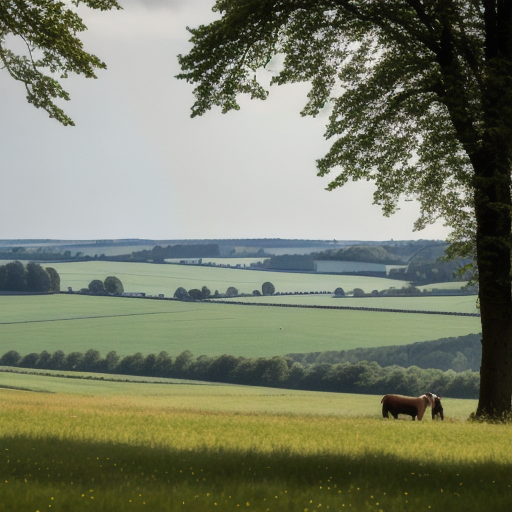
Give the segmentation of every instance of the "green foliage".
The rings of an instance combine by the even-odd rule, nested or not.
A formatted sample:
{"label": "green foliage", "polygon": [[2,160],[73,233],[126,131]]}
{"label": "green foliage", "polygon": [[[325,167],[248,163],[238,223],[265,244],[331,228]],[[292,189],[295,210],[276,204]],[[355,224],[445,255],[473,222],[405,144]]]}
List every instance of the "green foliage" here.
{"label": "green foliage", "polygon": [[201,356],[196,359],[188,349],[172,360],[168,359],[165,369],[157,361],[162,359],[162,354],[144,356],[139,352],[113,361],[111,353],[108,360],[101,358],[98,350],[88,350],[85,354],[72,353],[65,356],[59,351],[52,356],[47,351],[22,357],[14,351],[4,354],[0,361],[11,361],[13,366],[24,368],[55,369],[55,361],[59,361],[59,370],[100,373],[107,371],[113,374],[198,380],[256,386],[348,393],[377,394],[398,393],[417,397],[427,390],[431,390],[442,396],[457,398],[477,398],[479,374],[468,370],[460,373],[433,369],[421,369],[414,365],[406,369],[395,365],[382,367],[376,362],[361,361],[354,363],[345,362],[332,364],[324,362],[303,365],[286,357],[276,356],[269,358],[248,358],[225,355],[214,357]]}
{"label": "green foliage", "polygon": [[362,361],[376,362],[382,367],[396,365],[404,367],[416,366],[424,369],[435,368],[443,371],[452,370],[459,372],[470,370],[478,373],[481,362],[481,335],[472,335],[421,342],[406,345],[365,348],[358,348],[350,350],[303,353],[291,353],[285,355],[294,361],[306,365],[325,363],[333,364],[346,363],[353,364]]}
{"label": "green foliage", "polygon": [[[325,175],[335,168],[340,174],[329,184],[329,189],[337,188],[351,179],[372,179],[378,183],[374,201],[382,206],[386,214],[392,213],[401,194],[415,197],[420,201],[422,214],[416,225],[421,226],[442,214],[451,221],[465,214],[456,208],[470,207],[473,199],[465,193],[469,185],[469,162],[453,123],[457,126],[455,112],[467,103],[476,106],[466,113],[474,122],[482,113],[479,85],[485,68],[481,13],[471,4],[459,4],[451,10],[406,2],[398,6],[380,2],[262,2],[218,1],[215,8],[223,16],[209,25],[190,30],[194,46],[188,55],[178,57],[183,71],[178,77],[195,85],[196,101],[192,108],[192,116],[201,115],[216,105],[224,112],[238,109],[237,95],[248,94],[252,98],[265,99],[268,93],[258,81],[255,71],[268,65],[277,54],[285,57],[282,67],[272,78],[271,85],[304,81],[312,84],[302,115],[317,116],[328,103],[331,109],[326,136],[335,140],[328,154],[318,162],[319,174]],[[443,54],[449,51],[456,52],[458,69],[442,63]],[[443,27],[449,34],[451,45],[448,50],[441,36]]]}
{"label": "green foliage", "polygon": [[107,292],[113,294],[119,295],[123,294],[124,290],[123,284],[122,283],[119,278],[118,278],[114,276],[110,276],[105,279],[104,283],[104,287]]}
{"label": "green foliage", "polygon": [[179,244],[173,246],[169,245],[166,247],[156,246],[149,250],[136,251],[132,253],[132,257],[134,260],[143,261],[151,260],[155,262],[162,262],[166,259],[187,258],[198,258],[219,256],[220,252],[218,244]]}
{"label": "green foliage", "polygon": [[182,287],[178,287],[180,288],[177,288],[174,294],[174,298],[178,299],[179,300],[190,300],[190,297],[188,292]]}
{"label": "green foliage", "polygon": [[198,289],[192,289],[188,291],[188,293],[189,297],[193,300],[204,300],[205,297],[202,291]]}
{"label": "green foliage", "polygon": [[89,283],[88,288],[89,293],[94,294],[105,294],[106,292],[104,285],[104,284],[101,280],[95,279]]}
{"label": "green foliage", "polygon": [[56,271],[52,268],[48,269],[44,269],[37,263],[31,262],[27,263],[26,268],[19,260],[0,266],[0,291],[23,292],[31,292],[42,293],[50,291],[60,291],[60,277]]}
{"label": "green foliage", "polygon": [[262,294],[265,295],[274,295],[275,291],[275,286],[270,282],[264,282],[262,286]]}
{"label": "green foliage", "polygon": [[47,272],[37,263],[29,262],[26,267],[26,276],[27,290],[38,292],[45,292],[49,291],[51,286],[50,278]]}
{"label": "green foliage", "polygon": [[22,263],[18,261],[14,261],[0,267],[0,289],[6,291],[26,291],[26,271]]}
{"label": "green foliage", "polygon": [[55,292],[60,292],[60,277],[56,270],[54,268],[50,267],[46,267],[45,269],[48,274],[50,281],[50,291]]}
{"label": "green foliage", "polygon": [[[3,0],[0,4],[0,58],[4,67],[14,79],[23,83],[26,89],[28,102],[38,108],[42,108],[53,118],[65,125],[75,125],[72,121],[57,104],[56,100],[69,100],[69,95],[62,87],[58,79],[66,79],[71,72],[90,78],[96,78],[95,69],[103,69],[107,66],[95,56],[84,51],[82,42],[76,35],[86,30],[82,20],[74,9],[70,9],[66,3],[49,0]],[[84,4],[92,9],[109,10],[113,8],[121,8],[116,0],[72,0],[75,5]],[[19,54],[14,53],[22,46],[26,52]]]}
{"label": "green foliage", "polygon": [[375,245],[357,245],[332,251],[327,251],[319,256],[317,259],[324,259],[340,261],[354,261],[372,263],[395,264],[400,264],[404,262],[386,247]]}
{"label": "green foliage", "polygon": [[236,287],[231,286],[227,288],[226,295],[228,297],[233,297],[237,295],[238,295],[238,291]]}

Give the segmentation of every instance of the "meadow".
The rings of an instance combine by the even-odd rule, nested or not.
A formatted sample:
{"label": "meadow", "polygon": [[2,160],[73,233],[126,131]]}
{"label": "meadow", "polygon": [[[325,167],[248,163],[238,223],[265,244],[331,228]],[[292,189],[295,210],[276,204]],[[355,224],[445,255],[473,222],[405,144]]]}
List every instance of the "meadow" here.
{"label": "meadow", "polygon": [[444,399],[445,422],[425,418],[422,422],[385,420],[380,417],[380,396],[347,395],[232,386],[144,384],[79,380],[1,373],[1,384],[35,390],[0,389],[1,415],[0,509],[18,511],[164,511],[306,511],[319,510],[392,511],[509,511],[512,495],[512,453],[507,448],[512,440],[511,426],[473,423],[465,420],[475,406],[474,401]]}
{"label": "meadow", "polygon": [[0,296],[0,333],[2,354],[13,349],[24,355],[31,352],[63,350],[66,354],[73,351],[84,352],[90,349],[98,350],[103,355],[112,350],[123,356],[140,352],[146,354],[167,351],[172,357],[188,349],[196,356],[203,354],[210,356],[226,354],[250,357],[270,357],[295,352],[323,351],[406,344],[480,332],[480,318],[442,315],[429,315],[410,313],[391,313],[350,310],[331,310],[182,302],[174,301],[58,294],[45,296]]}
{"label": "meadow", "polygon": [[348,291],[358,287],[369,293],[375,289],[382,290],[392,286],[399,288],[406,286],[407,282],[380,278],[353,276],[259,271],[208,266],[113,262],[103,261],[90,261],[92,262],[53,263],[43,266],[51,266],[56,269],[61,278],[61,289],[65,291],[70,286],[76,291],[87,287],[92,280],[105,278],[112,275],[118,277],[122,282],[126,292],[144,292],[150,295],[162,294],[171,298],[178,287],[183,287],[187,290],[207,286],[213,294],[216,289],[222,294],[231,286],[236,287],[240,293],[252,294],[255,289],[261,290],[262,284],[266,281],[271,281],[278,292],[334,291],[338,286]]}
{"label": "meadow", "polygon": [[478,314],[477,302],[477,295],[459,296],[439,296],[385,297],[370,297],[356,298],[350,297],[334,298],[330,295],[316,295],[283,295],[238,297],[226,300],[239,302],[261,304],[280,304],[335,307],[354,308],[367,308],[390,309],[413,311],[425,311],[448,312]]}

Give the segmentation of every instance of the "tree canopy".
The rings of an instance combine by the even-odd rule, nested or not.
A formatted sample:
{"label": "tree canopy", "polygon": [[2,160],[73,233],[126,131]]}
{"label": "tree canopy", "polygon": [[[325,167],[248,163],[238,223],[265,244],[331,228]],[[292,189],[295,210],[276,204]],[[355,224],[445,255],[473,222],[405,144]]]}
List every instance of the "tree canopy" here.
{"label": "tree canopy", "polygon": [[[452,229],[452,250],[463,256],[476,256],[482,324],[482,361],[479,415],[499,416],[511,413],[512,375],[511,221],[512,101],[512,2],[508,0],[458,0],[377,2],[364,0],[217,0],[214,7],[221,19],[191,30],[193,46],[188,55],[178,57],[183,72],[177,76],[195,85],[192,116],[202,115],[214,106],[225,112],[240,109],[236,98],[243,93],[260,100],[268,97],[267,85],[306,82],[312,85],[302,115],[316,116],[323,111],[330,113],[325,136],[333,142],[329,152],[317,162],[319,176],[334,174],[327,188],[333,190],[352,180],[372,180],[376,185],[374,200],[387,216],[397,209],[400,198],[414,198],[420,203],[421,214],[415,225],[418,230],[441,217]],[[262,73],[264,69],[270,70],[270,80]]]}
{"label": "tree canopy", "polygon": [[[50,0],[1,0],[0,5],[0,58],[2,66],[14,79],[23,83],[26,89],[28,102],[39,108],[43,108],[51,118],[55,118],[64,125],[75,125],[55,100],[69,100],[69,95],[63,88],[59,80],[67,78],[70,72],[90,78],[96,78],[95,69],[106,69],[105,63],[95,56],[84,51],[83,44],[77,35],[87,29],[82,20],[72,6],[77,7],[82,3],[92,9],[109,10],[113,8],[121,8],[116,0],[72,0],[67,2]],[[25,51],[20,54],[15,53],[20,46],[20,41]]]}
{"label": "tree canopy", "polygon": [[109,293],[120,295],[124,293],[124,288],[122,283],[120,279],[114,276],[109,276],[105,279],[104,284],[104,286],[105,290]]}
{"label": "tree canopy", "polygon": [[270,282],[264,282],[262,286],[262,291],[263,295],[273,295],[275,292],[275,286]]}

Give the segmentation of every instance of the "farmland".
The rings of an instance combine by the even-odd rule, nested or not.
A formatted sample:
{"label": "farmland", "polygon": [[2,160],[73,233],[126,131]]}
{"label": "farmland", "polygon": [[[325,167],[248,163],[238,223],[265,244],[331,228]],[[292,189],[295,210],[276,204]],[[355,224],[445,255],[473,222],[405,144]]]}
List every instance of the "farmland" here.
{"label": "farmland", "polygon": [[275,285],[276,291],[281,293],[288,292],[331,291],[340,286],[349,291],[358,286],[368,293],[375,289],[380,290],[393,286],[399,288],[406,285],[405,281],[392,280],[383,278],[337,275],[289,273],[283,272],[262,272],[262,271],[189,265],[158,265],[146,263],[126,263],[98,261],[74,263],[53,263],[48,265],[56,269],[61,278],[61,290],[71,287],[75,290],[85,289],[94,278],[104,280],[107,276],[114,275],[121,280],[126,292],[142,292],[153,295],[163,294],[171,298],[178,287],[183,287],[188,290],[192,288],[200,288],[205,284],[213,293],[216,289],[223,294],[230,285],[236,287],[240,293],[252,294],[255,289],[261,290],[262,283],[270,280]]}
{"label": "farmland", "polygon": [[508,511],[512,494],[510,483],[512,458],[507,447],[512,439],[510,425],[475,424],[463,421],[476,404],[472,401],[445,399],[446,420],[442,423],[425,418],[423,422],[384,420],[380,416],[380,396],[302,392],[233,386],[142,384],[64,379],[27,375],[2,374],[3,384],[43,391],[38,393],[8,389],[0,390],[2,450],[0,468],[0,508],[14,512],[32,510],[76,511],[89,510],[233,511],[239,509],[261,511],[344,510],[389,512],[415,510],[430,511]]}
{"label": "farmland", "polygon": [[278,296],[256,296],[233,298],[228,301],[261,304],[284,304],[295,305],[355,308],[370,308],[415,311],[426,311],[449,312],[479,314],[476,303],[476,296],[472,295],[466,296],[423,296],[401,297],[375,297],[353,298],[334,298],[330,295],[280,295]]}
{"label": "farmland", "polygon": [[196,355],[204,354],[209,356],[227,354],[251,357],[269,357],[294,352],[345,350],[354,348],[404,344],[480,332],[479,318],[441,315],[291,308],[184,302],[160,300],[85,296],[60,294],[45,296],[0,296],[2,353],[12,349],[21,353],[62,350],[67,353],[74,351],[84,352],[90,349],[99,350],[102,354],[115,349],[121,356],[140,352],[144,354],[166,351],[174,356],[188,349]]}

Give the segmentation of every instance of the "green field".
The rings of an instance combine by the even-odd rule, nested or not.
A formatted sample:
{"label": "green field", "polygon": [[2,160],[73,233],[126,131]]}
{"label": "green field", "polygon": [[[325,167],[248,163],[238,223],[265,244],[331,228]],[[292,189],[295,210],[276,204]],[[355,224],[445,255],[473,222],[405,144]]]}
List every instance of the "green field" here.
{"label": "green field", "polygon": [[355,348],[406,344],[480,332],[480,318],[441,315],[291,308],[186,302],[125,298],[99,297],[61,294],[45,296],[0,296],[1,319],[0,324],[1,353],[16,349],[22,355],[32,352],[63,350],[66,354],[73,351],[85,352],[90,349],[98,350],[104,355],[113,349],[120,355],[157,353],[163,350],[174,356],[187,349],[197,356],[203,354],[210,356],[226,354],[254,357],[268,357],[290,353],[336,350],[347,350]]}
{"label": "green field", "polygon": [[395,309],[399,310],[449,312],[479,314],[476,304],[477,296],[473,295],[464,296],[386,297],[371,297],[355,298],[351,297],[335,298],[330,295],[277,295],[272,296],[262,296],[238,297],[226,300],[238,302],[261,304],[280,304],[339,307],[362,308]]}
{"label": "green field", "polygon": [[331,394],[233,386],[141,384],[81,380],[1,373],[0,384],[35,389],[42,393],[0,388],[0,438],[0,509],[11,512],[43,511],[127,511],[198,512],[251,510],[265,512],[332,510],[399,512],[416,511],[453,512],[508,512],[512,498],[512,453],[507,448],[512,440],[512,426],[471,423],[464,420],[475,407],[475,401],[444,400],[445,422],[433,421],[427,417],[421,422],[385,420],[380,417],[380,396]]}
{"label": "green field", "polygon": [[[88,374],[84,372],[68,372],[44,370],[44,374],[54,374],[83,377],[78,379],[74,378],[54,377],[32,373],[21,373],[0,372],[0,387],[41,392],[103,397],[112,397],[121,402],[130,402],[162,409],[173,409],[199,412],[206,411],[212,412],[315,415],[345,417],[350,416],[362,416],[380,418],[381,413],[380,396],[306,391],[200,382],[190,383],[184,380],[143,377],[118,376],[107,374]],[[442,398],[447,421],[467,419],[476,408],[477,401],[449,398]],[[146,383],[134,382],[125,382],[125,380],[147,381]],[[86,376],[94,376],[98,380],[89,380]],[[425,417],[425,421],[431,421],[429,417]],[[23,370],[30,372],[37,370]]]}
{"label": "green field", "polygon": [[348,291],[358,287],[367,292],[386,289],[393,286],[399,288],[406,285],[406,281],[399,281],[382,278],[351,276],[337,276],[321,274],[309,274],[261,271],[190,265],[174,265],[94,261],[75,263],[54,263],[42,266],[51,266],[56,269],[61,278],[61,289],[65,291],[70,286],[76,291],[86,287],[94,279],[104,280],[108,276],[117,276],[122,282],[126,292],[142,292],[153,295],[163,294],[167,297],[172,297],[179,286],[187,289],[208,287],[213,294],[216,289],[222,294],[231,286],[237,288],[240,293],[252,294],[255,289],[261,290],[262,284],[266,281],[271,281],[278,292],[334,291],[338,286]]}

